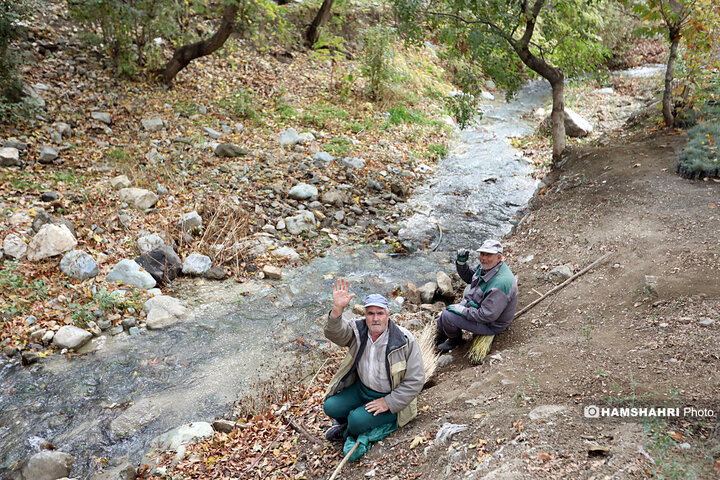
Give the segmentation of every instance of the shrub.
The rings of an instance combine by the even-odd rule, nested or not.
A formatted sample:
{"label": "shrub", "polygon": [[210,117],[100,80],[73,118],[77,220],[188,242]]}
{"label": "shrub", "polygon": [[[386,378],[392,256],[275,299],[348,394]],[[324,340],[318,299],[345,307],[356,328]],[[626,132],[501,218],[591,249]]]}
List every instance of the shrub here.
{"label": "shrub", "polygon": [[0,0],[0,122],[11,122],[32,117],[37,111],[39,105],[30,97],[24,96],[22,78],[19,74],[19,68],[22,59],[18,49],[11,46],[21,35],[23,22],[31,6],[28,0]]}
{"label": "shrub", "polygon": [[700,123],[688,131],[688,143],[680,154],[678,163],[677,170],[684,178],[720,177],[720,157],[718,153],[718,142],[720,139],[720,121],[709,121]]}
{"label": "shrub", "polygon": [[403,105],[398,105],[398,106],[389,108],[388,112],[390,115],[389,121],[394,124],[399,124],[403,123],[408,124],[427,124],[428,120],[425,114],[420,111],[408,109]]}
{"label": "shrub", "polygon": [[397,75],[395,70],[392,65],[392,60],[394,56],[392,45],[395,38],[395,33],[393,29],[382,25],[380,25],[366,29],[363,41],[364,44],[360,60],[360,69],[361,75],[368,81],[367,86],[369,97],[376,99],[382,99],[392,88],[393,81]]}

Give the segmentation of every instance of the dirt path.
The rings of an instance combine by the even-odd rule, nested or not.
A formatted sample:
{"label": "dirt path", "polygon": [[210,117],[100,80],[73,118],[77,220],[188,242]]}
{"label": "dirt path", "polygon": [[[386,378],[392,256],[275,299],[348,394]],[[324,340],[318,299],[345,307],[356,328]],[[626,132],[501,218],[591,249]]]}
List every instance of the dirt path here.
{"label": "dirt path", "polygon": [[[376,478],[476,478],[497,479],[532,478],[671,478],[718,478],[718,430],[711,439],[714,422],[678,421],[593,420],[583,418],[583,406],[614,399],[646,406],[658,405],[665,400],[672,406],[695,405],[717,411],[720,388],[718,344],[720,333],[720,254],[718,230],[720,183],[685,181],[674,173],[677,154],[685,136],[660,134],[634,143],[582,150],[573,154],[565,165],[546,179],[547,189],[533,201],[534,210],[508,240],[507,261],[519,278],[521,307],[553,287],[547,273],[558,265],[572,263],[575,272],[609,251],[615,252],[611,258],[517,320],[507,332],[498,337],[485,364],[473,367],[464,356],[467,346],[453,352],[454,361],[440,369],[433,386],[421,393],[419,418],[375,448],[359,463],[345,468],[346,478],[358,480],[374,468]],[[432,441],[443,422],[468,425],[445,445]],[[655,292],[646,286],[645,275],[657,276]],[[416,435],[426,438],[421,445],[407,449]],[[608,452],[588,453],[591,445],[609,448]]]}

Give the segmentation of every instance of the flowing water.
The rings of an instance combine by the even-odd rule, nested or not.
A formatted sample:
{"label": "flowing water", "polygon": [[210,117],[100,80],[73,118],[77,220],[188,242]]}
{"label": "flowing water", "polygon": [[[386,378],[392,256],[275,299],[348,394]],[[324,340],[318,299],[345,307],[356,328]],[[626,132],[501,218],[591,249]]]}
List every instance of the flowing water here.
{"label": "flowing water", "polygon": [[[500,237],[511,231],[511,220],[531,197],[537,184],[530,176],[531,167],[508,143],[507,137],[526,134],[531,127],[520,117],[549,101],[549,89],[539,81],[524,88],[513,102],[496,101],[484,106],[485,118],[474,127],[462,132],[462,143],[450,157],[440,162],[427,184],[418,187],[408,203],[416,210],[400,234],[413,243],[437,246],[436,251],[424,250],[410,255],[396,256],[374,253],[370,247],[336,247],[324,257],[315,259],[278,282],[251,282],[240,285],[212,286],[214,302],[196,308],[191,318],[161,331],[146,331],[137,336],[98,337],[94,342],[95,352],[71,358],[53,354],[30,368],[21,367],[17,361],[0,363],[0,474],[36,451],[43,439],[75,457],[74,475],[90,479],[98,458],[108,458],[112,463],[121,457],[138,464],[153,437],[181,424],[196,421],[209,421],[228,412],[231,403],[246,393],[250,383],[283,365],[311,364],[313,360],[294,340],[299,336],[322,343],[321,320],[330,308],[330,286],[335,277],[349,278],[353,291],[361,297],[373,292],[388,294],[395,287],[410,282],[421,284],[434,279],[437,270],[453,271],[454,248],[476,248],[486,237]],[[111,422],[119,417],[134,419],[135,429],[111,428]],[[391,310],[398,311],[400,306],[394,303]]]}

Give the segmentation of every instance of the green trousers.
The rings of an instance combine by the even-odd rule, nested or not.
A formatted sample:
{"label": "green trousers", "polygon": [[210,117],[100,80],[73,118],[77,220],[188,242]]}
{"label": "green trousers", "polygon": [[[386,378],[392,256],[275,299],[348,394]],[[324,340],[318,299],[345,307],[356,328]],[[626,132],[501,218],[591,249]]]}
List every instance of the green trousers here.
{"label": "green trousers", "polygon": [[347,421],[348,426],[345,434],[356,437],[379,426],[397,422],[397,415],[388,411],[375,415],[365,410],[365,405],[371,401],[386,396],[387,394],[374,391],[368,388],[358,379],[354,384],[341,392],[328,398],[324,404],[324,411],[330,417],[342,423]]}

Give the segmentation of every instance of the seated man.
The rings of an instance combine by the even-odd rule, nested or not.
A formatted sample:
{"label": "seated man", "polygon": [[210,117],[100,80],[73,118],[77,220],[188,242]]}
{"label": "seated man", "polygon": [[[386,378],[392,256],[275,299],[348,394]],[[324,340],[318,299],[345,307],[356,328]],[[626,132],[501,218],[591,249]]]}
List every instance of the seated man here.
{"label": "seated man", "polygon": [[424,384],[425,374],[420,348],[412,334],[404,328],[396,325],[389,318],[388,302],[382,295],[370,294],[365,301],[365,319],[349,322],[342,320],[342,313],[355,295],[349,293],[349,283],[341,278],[333,287],[333,308],[329,314],[324,331],[326,338],[338,345],[348,347],[347,354],[329,385],[324,406],[325,413],[336,421],[326,434],[326,438],[332,441],[341,440],[348,435],[356,437],[381,425],[390,424],[405,425],[417,415],[417,397]]}
{"label": "seated man", "polygon": [[486,240],[478,250],[481,263],[474,268],[469,267],[466,263],[469,257],[469,250],[458,251],[456,268],[459,275],[468,285],[465,289],[461,303],[448,306],[442,313],[437,321],[436,345],[441,352],[448,352],[463,343],[462,329],[478,335],[495,335],[505,330],[512,321],[516,310],[518,293],[517,282],[509,267],[503,262],[502,245],[497,240]]}

